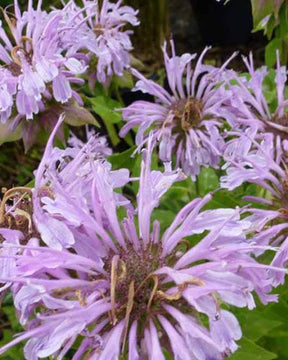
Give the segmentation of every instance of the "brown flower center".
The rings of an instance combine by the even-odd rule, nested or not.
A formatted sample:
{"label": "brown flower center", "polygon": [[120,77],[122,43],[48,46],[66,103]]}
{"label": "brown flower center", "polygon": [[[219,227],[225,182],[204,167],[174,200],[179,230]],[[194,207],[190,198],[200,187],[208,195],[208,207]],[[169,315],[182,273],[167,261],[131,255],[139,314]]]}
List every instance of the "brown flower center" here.
{"label": "brown flower center", "polygon": [[199,127],[203,118],[203,101],[190,97],[187,99],[181,99],[173,104],[172,109],[174,116],[175,123],[185,132],[192,128],[196,128]]}
{"label": "brown flower center", "polygon": [[[287,139],[288,133],[288,113],[286,113],[281,117],[275,115],[269,120],[269,124],[267,120],[264,121],[265,125],[265,129],[270,132],[281,137],[283,139]],[[278,127],[278,126],[283,128],[284,129],[278,128]],[[275,123],[275,127],[274,125]]]}
{"label": "brown flower center", "polygon": [[124,317],[127,313],[129,302],[131,307],[129,315],[129,319],[138,319],[147,313],[147,309],[151,304],[157,288],[158,281],[157,277],[153,275],[154,271],[164,266],[164,261],[160,256],[161,251],[160,247],[154,245],[137,251],[132,246],[126,251],[121,251],[117,258],[114,256],[106,262],[112,265],[107,269],[111,282],[111,289],[110,294],[112,306],[115,306],[113,317],[114,317],[113,321],[115,322]]}
{"label": "brown flower center", "polygon": [[103,34],[104,32],[104,30],[101,26],[101,24],[97,24],[97,25],[93,27],[93,31],[94,33],[97,37]]}
{"label": "brown flower center", "polygon": [[282,126],[288,127],[288,113],[286,113],[281,117],[274,116],[273,121]]}
{"label": "brown flower center", "polygon": [[[3,198],[0,204],[0,227],[5,228],[22,231],[24,238],[22,244],[26,243],[29,239],[37,234],[33,223],[32,216],[33,211],[32,204],[32,193],[31,188],[25,187],[17,187],[7,190],[6,188],[1,190],[4,193]],[[12,202],[12,204],[7,209],[7,203]]]}

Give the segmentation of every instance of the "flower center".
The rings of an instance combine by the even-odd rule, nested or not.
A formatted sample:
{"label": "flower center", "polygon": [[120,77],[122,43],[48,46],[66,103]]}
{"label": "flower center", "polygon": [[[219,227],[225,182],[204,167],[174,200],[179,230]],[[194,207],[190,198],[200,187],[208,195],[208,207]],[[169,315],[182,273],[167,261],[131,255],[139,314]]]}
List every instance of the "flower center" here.
{"label": "flower center", "polygon": [[110,291],[111,303],[114,308],[112,311],[112,322],[116,322],[129,314],[129,320],[139,319],[147,316],[147,311],[150,307],[157,289],[158,279],[153,273],[164,265],[164,261],[160,256],[161,250],[159,246],[150,246],[145,249],[141,249],[137,252],[132,247],[126,251],[122,251],[119,255],[112,257],[111,264],[108,270],[111,281],[111,287]]}
{"label": "flower center", "polygon": [[281,117],[274,116],[273,121],[282,126],[288,127],[288,113],[286,113]]}
{"label": "flower center", "polygon": [[104,32],[104,30],[101,26],[101,24],[97,24],[97,25],[93,27],[93,31],[96,36],[97,37],[103,34]]}
{"label": "flower center", "polygon": [[178,127],[180,126],[183,131],[188,131],[192,128],[198,128],[202,120],[203,104],[201,100],[198,100],[192,97],[187,98],[189,99],[181,99],[173,104],[172,108],[174,115],[174,120]]}
{"label": "flower center", "polygon": [[269,123],[268,124],[265,120],[267,132],[268,131],[274,133],[275,135],[279,135],[282,139],[286,139],[287,138],[288,130],[288,113],[286,113],[281,117],[274,115]]}
{"label": "flower center", "polygon": [[[2,227],[21,231],[25,236],[27,240],[35,234],[32,219],[32,203],[31,199],[32,195],[31,189],[27,187],[16,187],[8,190],[6,189],[2,190],[4,194],[2,200],[0,204],[0,227]],[[8,201],[12,201],[12,205],[7,205]]]}

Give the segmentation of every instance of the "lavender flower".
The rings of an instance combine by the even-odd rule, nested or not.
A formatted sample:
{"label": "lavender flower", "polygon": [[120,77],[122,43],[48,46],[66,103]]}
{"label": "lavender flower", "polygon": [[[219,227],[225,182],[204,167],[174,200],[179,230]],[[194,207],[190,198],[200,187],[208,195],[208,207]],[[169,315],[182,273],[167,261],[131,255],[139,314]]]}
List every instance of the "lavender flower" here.
{"label": "lavender flower", "polygon": [[[172,57],[168,56],[165,42],[163,49],[167,77],[171,93],[153,81],[145,79],[138,71],[132,69],[132,73],[139,79],[134,89],[156,96],[156,103],[151,103],[147,101],[136,101],[123,110],[123,118],[126,122],[119,135],[124,136],[130,129],[137,125],[139,126],[136,138],[136,143],[140,148],[147,140],[146,134],[152,125],[153,138],[160,141],[159,148],[159,158],[164,161],[170,161],[174,153],[177,159],[177,166],[181,167],[186,175],[191,175],[193,179],[199,174],[201,166],[211,166],[217,169],[224,147],[224,140],[220,130],[223,125],[223,119],[229,119],[229,110],[224,104],[229,98],[229,91],[224,88],[225,68],[229,60],[219,69],[211,66],[202,65],[203,58],[208,49],[204,50],[198,60],[194,70],[191,67],[191,62],[197,55],[184,54],[180,57],[176,56],[173,41],[171,41]],[[183,87],[183,77],[186,72],[186,85]]]}
{"label": "lavender flower", "polygon": [[272,105],[268,101],[265,96],[265,87],[267,87],[264,82],[268,75],[268,70],[265,66],[255,71],[252,54],[250,54],[249,59],[243,57],[243,59],[248,71],[249,77],[239,76],[235,78],[236,84],[230,87],[233,94],[230,100],[232,106],[236,114],[234,128],[245,129],[249,127],[257,127],[258,131],[262,133],[272,133],[280,136],[284,139],[287,137],[288,127],[286,108],[288,101],[285,97],[285,85],[287,78],[287,70],[285,66],[281,67],[278,52],[277,55],[277,66],[275,73],[274,81],[276,86],[276,98]]}
{"label": "lavender flower", "polygon": [[277,53],[277,67],[274,80],[276,85],[277,100],[272,106],[267,100],[264,94],[265,86],[264,81],[268,73],[266,67],[256,70],[254,68],[252,53],[248,59],[244,58],[250,77],[249,81],[244,77],[237,77],[237,84],[230,87],[233,95],[230,99],[231,104],[237,111],[237,120],[234,124],[234,130],[229,133],[233,138],[227,143],[224,153],[224,157],[226,163],[223,167],[226,171],[227,175],[221,178],[221,187],[231,190],[245,182],[255,183],[267,190],[270,194],[270,199],[253,199],[270,206],[277,211],[283,207],[286,208],[285,191],[287,155],[288,144],[286,136],[287,130],[286,121],[287,116],[285,109],[287,103],[284,92],[286,79],[286,68],[280,66],[279,57]]}
{"label": "lavender flower", "polygon": [[[227,175],[222,177],[221,182],[221,186],[231,190],[240,185],[246,181],[259,184],[271,192],[272,196],[278,198],[283,196],[278,194],[282,192],[282,181],[274,183],[275,178],[274,171],[279,175],[279,171],[283,173],[285,169],[281,169],[281,161],[286,163],[287,153],[287,114],[285,110],[287,103],[284,92],[286,79],[286,68],[280,66],[279,57],[277,55],[277,67],[274,80],[276,85],[276,90],[277,96],[276,103],[270,104],[265,97],[264,93],[265,87],[264,81],[268,73],[266,67],[256,70],[254,68],[252,55],[251,53],[249,59],[243,58],[251,77],[248,81],[245,77],[238,77],[236,85],[230,87],[233,94],[229,101],[236,115],[233,121],[233,131],[229,132],[232,138],[227,142],[223,157],[226,162],[222,169],[226,169]],[[269,184],[271,180],[273,185]]]}
{"label": "lavender flower", "polygon": [[[212,198],[210,194],[201,199],[195,199],[189,203],[178,213],[170,226],[161,233],[159,220],[151,223],[152,210],[157,207],[161,198],[174,182],[184,177],[180,171],[172,171],[168,163],[164,172],[151,170],[152,138],[148,142],[148,149],[143,151],[143,155],[137,200],[137,209],[133,209],[131,204],[125,204],[126,217],[120,217],[117,210],[120,205],[114,192],[115,182],[106,163],[102,161],[91,161],[93,180],[84,198],[80,190],[71,183],[71,172],[57,174],[49,165],[53,150],[52,143],[57,127],[49,141],[41,163],[36,174],[35,188],[33,192],[33,220],[43,239],[50,232],[51,240],[59,238],[70,240],[64,246],[44,247],[39,244],[39,235],[29,239],[27,245],[4,245],[4,249],[22,249],[22,255],[15,256],[15,273],[0,280],[12,281],[14,301],[21,323],[27,330],[11,342],[0,349],[0,354],[15,344],[28,339],[24,352],[26,359],[35,359],[52,355],[61,360],[79,336],[81,340],[71,359],[109,360],[119,359],[122,353],[130,360],[144,358],[165,360],[164,349],[177,359],[221,359],[237,349],[235,341],[241,337],[241,330],[234,314],[220,307],[223,302],[239,307],[252,309],[255,305],[252,292],[256,292],[263,303],[277,300],[277,295],[268,295],[272,288],[268,271],[284,271],[280,268],[260,264],[251,255],[259,248],[263,250],[269,247],[255,245],[247,240],[245,234],[251,225],[249,221],[240,218],[241,209],[200,210]],[[195,244],[186,238],[204,232],[202,240]],[[66,227],[65,233],[55,226],[57,220]],[[90,197],[91,208],[88,212],[86,200]],[[40,222],[45,217],[46,228]],[[205,317],[209,326],[202,324]]]}
{"label": "lavender flower", "polygon": [[69,146],[63,150],[62,158],[69,156],[75,158],[80,151],[84,148],[86,153],[93,154],[95,158],[99,159],[103,159],[112,154],[112,150],[109,147],[105,136],[100,136],[94,129],[90,129],[86,125],[86,136],[87,142],[85,143],[77,137],[71,132],[67,142]]}
{"label": "lavender flower", "polygon": [[[243,58],[249,73],[248,77],[235,77],[236,84],[230,86],[233,95],[229,100],[235,114],[233,121],[233,131],[227,133],[233,138],[227,142],[223,157],[227,163],[222,167],[226,170],[226,175],[221,178],[221,187],[232,190],[246,182],[259,185],[261,196],[246,196],[242,199],[253,202],[256,208],[250,208],[251,215],[247,219],[253,224],[253,228],[257,233],[255,240],[258,244],[280,246],[279,253],[271,264],[278,266],[285,266],[287,262],[287,243],[286,239],[287,227],[287,153],[288,147],[287,136],[287,115],[286,110],[287,102],[285,98],[286,67],[280,67],[279,54],[277,54],[277,67],[275,71],[274,81],[276,86],[276,99],[272,102],[265,97],[266,86],[265,81],[268,75],[267,67],[255,70],[254,67],[252,54],[250,54],[249,59]],[[284,282],[284,275],[272,272],[273,284],[278,285]],[[256,206],[261,204],[261,209]],[[259,251],[258,255],[263,252]]]}
{"label": "lavender flower", "polygon": [[[104,0],[100,8],[98,1],[82,0],[86,14],[75,4],[74,0],[70,0],[63,10],[66,14],[66,24],[67,40],[71,47],[70,52],[72,53],[80,49],[88,51],[90,55],[96,56],[96,63],[91,58],[90,75],[90,84],[92,88],[95,81],[96,80],[102,83],[107,83],[114,74],[122,77],[124,69],[130,67],[130,58],[129,53],[132,49],[132,45],[130,39],[130,35],[134,32],[130,30],[122,30],[128,24],[135,26],[140,25],[136,16],[138,12],[129,6],[121,6],[122,0],[118,1],[114,3]],[[96,71],[94,70],[96,64]]]}
{"label": "lavender flower", "polygon": [[[21,13],[17,0],[15,0],[13,18],[8,12],[3,11],[4,18],[8,27],[9,32],[5,31],[0,22],[0,117],[1,123],[5,123],[9,120],[9,129],[16,129],[21,119],[31,120],[37,114],[44,111],[48,102],[52,101],[62,104],[67,103],[74,96],[80,102],[79,96],[76,96],[71,87],[72,82],[78,83],[83,81],[75,76],[81,74],[87,69],[84,61],[75,53],[69,55],[61,40],[61,23],[63,16],[60,11],[47,14],[45,11],[41,11],[42,0],[38,2],[37,9],[33,9],[31,0],[28,3],[27,11]],[[23,131],[31,132],[31,128],[24,126]]]}
{"label": "lavender flower", "polygon": [[[227,162],[225,166],[227,175],[221,177],[221,187],[231,190],[245,182],[258,184],[261,189],[261,196],[245,196],[243,200],[252,201],[255,205],[262,204],[261,208],[251,208],[252,215],[248,218],[253,224],[253,229],[259,233],[254,240],[260,244],[267,245],[271,243],[275,246],[281,246],[281,251],[272,263],[283,267],[287,261],[287,249],[288,244],[286,239],[288,211],[288,199],[287,195],[288,187],[288,177],[287,173],[288,159],[288,144],[287,140],[283,140],[279,134],[267,133],[256,135],[257,128],[252,131],[249,127],[245,132],[236,134],[239,136],[231,141],[229,145],[232,156],[227,158]],[[284,278],[283,274],[275,274],[275,284],[284,283]],[[237,149],[234,148],[236,143]]]}

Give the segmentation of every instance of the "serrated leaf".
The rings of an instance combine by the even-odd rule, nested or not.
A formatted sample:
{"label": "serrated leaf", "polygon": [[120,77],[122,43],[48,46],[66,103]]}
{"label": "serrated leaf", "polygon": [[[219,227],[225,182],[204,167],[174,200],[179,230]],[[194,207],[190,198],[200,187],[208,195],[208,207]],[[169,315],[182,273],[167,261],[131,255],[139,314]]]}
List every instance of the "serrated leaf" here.
{"label": "serrated leaf", "polygon": [[269,360],[276,359],[277,355],[271,352],[264,349],[245,337],[241,337],[243,338],[237,343],[240,347],[236,353],[235,353],[229,357],[229,359],[234,360]]}
{"label": "serrated leaf", "polygon": [[237,317],[241,325],[243,333],[248,338],[252,341],[256,341],[262,337],[266,335],[271,331],[277,327],[282,324],[281,321],[274,319],[269,316],[269,312],[266,312],[261,309],[257,309],[252,311],[247,311],[246,309],[240,312],[242,313],[237,314]]}

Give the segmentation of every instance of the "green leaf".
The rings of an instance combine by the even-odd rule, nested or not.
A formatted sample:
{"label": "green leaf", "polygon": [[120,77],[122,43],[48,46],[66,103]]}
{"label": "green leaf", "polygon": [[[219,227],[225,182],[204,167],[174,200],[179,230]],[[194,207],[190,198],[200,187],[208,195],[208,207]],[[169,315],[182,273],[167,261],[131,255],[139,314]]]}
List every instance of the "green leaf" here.
{"label": "green leaf", "polygon": [[286,4],[285,0],[273,0],[274,14],[277,18],[277,16],[281,7],[284,2],[285,6]]}
{"label": "green leaf", "polygon": [[[265,77],[263,81],[263,91],[265,98],[270,106],[271,103],[274,103],[276,100],[276,104],[278,103],[277,98],[277,90],[275,86],[275,80],[276,72],[274,69],[270,69]],[[274,112],[273,110],[272,108],[272,112]]]}
{"label": "green leaf", "polygon": [[32,180],[28,182],[25,186],[30,188],[34,188],[35,186],[35,179],[32,179]]}
{"label": "green leaf", "polygon": [[[23,344],[19,344],[19,345],[14,346],[6,351],[2,356],[1,354],[1,360],[13,360],[17,359],[18,360],[24,360],[23,348]],[[2,338],[0,342],[0,345],[1,347],[7,344],[11,341],[13,340],[13,333],[10,331],[12,330],[4,329],[1,332]]]}
{"label": "green leaf", "polygon": [[281,54],[282,50],[282,40],[278,38],[274,38],[273,40],[269,42],[270,43],[266,46],[265,53],[265,62],[268,67],[272,67],[275,65],[276,61],[276,51],[279,50]]}
{"label": "green leaf", "polygon": [[276,19],[273,13],[270,18],[268,22],[264,31],[264,34],[268,36],[266,37],[270,40],[272,38],[273,32],[275,28],[276,26],[277,28],[277,24]]}
{"label": "green leaf", "polygon": [[165,359],[166,360],[173,360],[173,358],[172,354],[171,354],[164,348],[162,348],[162,352],[164,353]]}
{"label": "green leaf", "polygon": [[116,170],[122,168],[127,168],[131,169],[133,166],[136,160],[134,157],[132,159],[131,156],[135,150],[136,147],[135,146],[121,153],[117,153],[113,154],[108,157],[108,161],[112,164],[113,168],[113,170]]}
{"label": "green leaf", "polygon": [[237,317],[241,325],[242,331],[244,335],[252,341],[257,341],[263,336],[267,335],[271,331],[283,323],[279,319],[275,319],[275,316],[269,312],[269,307],[264,310],[260,308],[252,311],[247,311],[247,309],[237,312]]}
{"label": "green leaf", "polygon": [[121,114],[113,109],[121,107],[120,103],[112,99],[105,97],[101,95],[96,97],[89,99],[91,103],[93,111],[101,117],[105,125],[112,143],[115,147],[120,141],[118,135],[118,131],[116,131],[114,124],[118,124],[121,120]]}
{"label": "green leaf", "polygon": [[274,16],[271,14],[269,14],[257,24],[258,25],[254,27],[253,32],[256,32],[262,30],[263,30],[265,34],[267,31],[267,27],[272,25],[273,23],[273,28],[275,27],[275,23]]}
{"label": "green leaf", "polygon": [[9,122],[4,123],[6,124],[1,124],[0,122],[0,145],[1,145],[6,142],[15,141],[21,138],[22,135],[21,130],[21,125],[18,126],[15,131],[11,131],[9,128]]}
{"label": "green leaf", "polygon": [[274,0],[251,0],[252,6],[252,10],[254,25],[254,27],[257,27],[258,25],[265,17],[274,12]]}
{"label": "green leaf", "polygon": [[100,127],[100,125],[98,122],[88,110],[83,107],[75,106],[72,107],[68,106],[62,106],[63,110],[65,114],[64,122],[72,126],[81,126],[87,124],[91,124],[95,126]]}
{"label": "green leaf", "polygon": [[152,223],[154,220],[158,220],[160,223],[160,229],[163,230],[170,226],[173,221],[175,217],[175,212],[167,209],[163,210],[159,208],[155,208],[152,214]]}
{"label": "green leaf", "polygon": [[133,78],[130,72],[126,71],[124,71],[123,76],[114,76],[112,80],[115,85],[119,87],[126,88],[133,88],[134,85]]}
{"label": "green leaf", "polygon": [[[15,311],[11,295],[8,293],[4,298],[0,316],[2,319],[6,317],[8,326],[3,326],[1,330],[1,336],[0,347],[4,346],[13,340],[15,334],[19,333],[24,330],[20,325],[15,315]],[[1,355],[1,360],[16,360],[14,359],[20,360],[24,360],[23,349],[23,343],[20,343],[7,350],[5,354]],[[5,314],[3,317],[3,313]]]}
{"label": "green leaf", "polygon": [[212,168],[202,168],[200,173],[197,179],[198,194],[196,195],[203,197],[203,196],[219,187],[219,182],[218,177],[216,171]]}
{"label": "green leaf", "polygon": [[288,33],[288,7],[285,3],[285,6],[282,7],[280,11],[279,17],[280,23],[279,21],[280,37],[283,38],[287,37]]}
{"label": "green leaf", "polygon": [[241,337],[243,338],[237,343],[240,347],[237,352],[228,358],[231,360],[269,360],[276,359],[277,355],[271,352],[264,349],[245,337]]}
{"label": "green leaf", "polygon": [[115,111],[115,108],[120,108],[121,104],[115,100],[108,98],[105,97],[100,95],[100,96],[95,97],[89,99],[91,103],[92,107],[96,114],[97,114],[104,120],[114,124],[119,123],[121,120],[121,114],[119,111]]}

